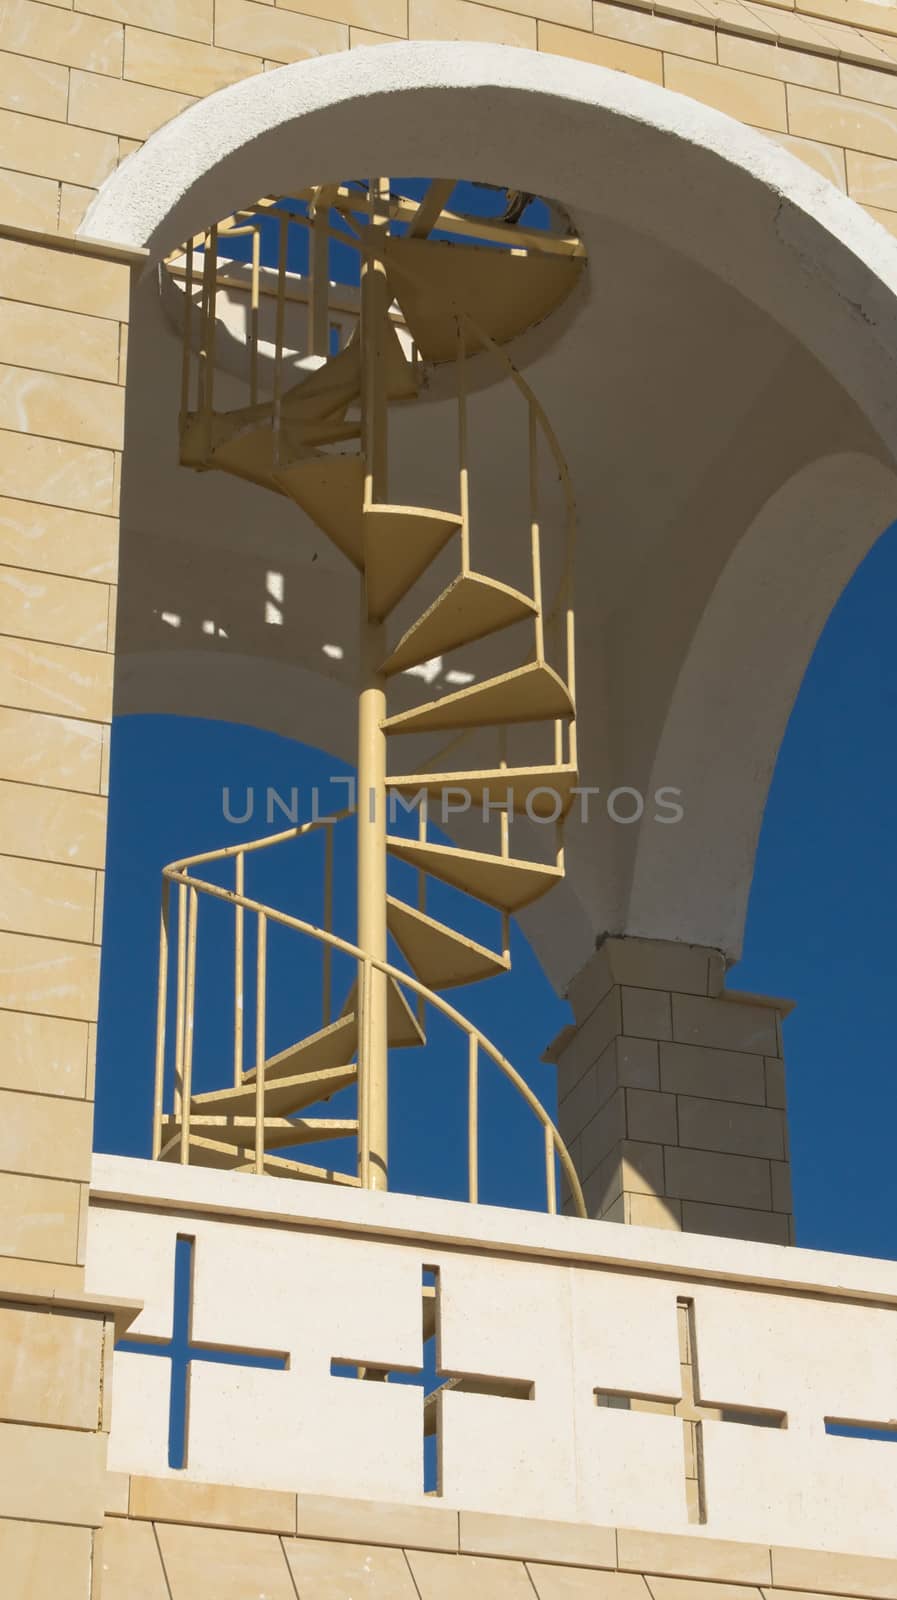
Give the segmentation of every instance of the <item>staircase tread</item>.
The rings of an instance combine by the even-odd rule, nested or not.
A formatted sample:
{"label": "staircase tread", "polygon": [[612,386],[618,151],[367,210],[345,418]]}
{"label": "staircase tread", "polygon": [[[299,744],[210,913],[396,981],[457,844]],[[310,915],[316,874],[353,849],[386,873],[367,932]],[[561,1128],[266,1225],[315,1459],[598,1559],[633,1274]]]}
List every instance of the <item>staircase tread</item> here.
{"label": "staircase tread", "polygon": [[[264,1163],[265,1175],[288,1176],[309,1181],[328,1183],[338,1186],[360,1187],[360,1180],[357,1176],[265,1154]],[[234,1170],[254,1171],[254,1163],[245,1161],[245,1149],[227,1142],[191,1137],[189,1141],[190,1156],[197,1157],[196,1164]],[[161,1160],[176,1160],[180,1141],[176,1138],[162,1153]]]}
{"label": "staircase tread", "polygon": [[459,514],[430,508],[376,503],[362,511],[362,534],[368,615],[375,620],[384,618],[425,571],[447,542],[461,526],[462,520]]}
{"label": "staircase tread", "polygon": [[499,725],[505,723],[543,721],[572,716],[574,708],[568,689],[558,673],[545,662],[531,662],[418,707],[386,718],[382,726],[389,733],[406,733],[466,727]]}
{"label": "staircase tread", "polygon": [[[357,1068],[353,1062],[279,1079],[265,1085],[265,1114],[286,1115],[330,1098],[334,1093],[354,1082],[357,1076]],[[245,1083],[241,1086],[217,1090],[193,1096],[190,1109],[200,1114],[251,1115],[255,1112],[255,1083]]]}
{"label": "staircase tread", "polygon": [[[394,978],[390,977],[388,983],[387,1016],[388,1042],[390,1048],[413,1048],[427,1043],[425,1034],[400,986]],[[356,1008],[358,984],[357,979],[347,997],[344,1009],[345,1013],[354,1013]]]}
{"label": "staircase tread", "polygon": [[[573,801],[573,789],[579,777],[578,767],[568,763],[478,769],[474,771],[430,772],[389,776],[386,781],[387,788],[400,792],[427,790],[430,794],[451,788],[465,789],[469,793],[472,805],[479,805],[488,789],[490,803],[496,803],[509,788],[513,793],[515,810],[541,788],[555,792],[561,800],[560,817],[566,815]],[[554,809],[547,797],[530,801],[530,813],[537,817],[555,817]]]}
{"label": "staircase tread", "polygon": [[389,929],[418,978],[430,988],[436,991],[482,980],[509,970],[510,960],[414,907],[388,894],[387,899],[387,915]]}
{"label": "staircase tread", "polygon": [[495,579],[477,573],[464,573],[455,578],[405,632],[380,668],[386,676],[402,671],[475,641],[536,614],[535,602],[523,593]]}
{"label": "staircase tread", "polygon": [[517,911],[538,898],[563,877],[563,870],[556,866],[422,842],[395,836],[387,836],[387,847],[392,855],[477,898],[508,912]]}
{"label": "staircase tread", "polygon": [[[345,1137],[357,1132],[358,1124],[356,1119],[311,1118],[297,1118],[265,1116],[263,1125],[266,1150]],[[256,1121],[254,1116],[201,1115],[191,1111],[190,1132],[203,1130],[202,1136],[214,1138],[216,1130],[225,1142],[243,1147],[254,1145]],[[181,1116],[172,1115],[163,1118],[163,1133],[173,1136],[179,1135],[182,1127]]]}
{"label": "staircase tread", "polygon": [[364,547],[362,529],[363,462],[360,455],[345,452],[329,455],[315,455],[275,469],[274,481],[281,492],[293,500],[360,571],[364,566]]}
{"label": "staircase tread", "polygon": [[[341,1066],[353,1056],[357,1047],[357,1024],[353,1016],[343,1015],[334,1021],[307,1035],[292,1045],[266,1059],[265,1068],[266,1083],[270,1084],[283,1077],[294,1077],[299,1075],[298,1063],[310,1057],[305,1071]],[[257,1074],[253,1067],[243,1073],[243,1084],[253,1084]]]}

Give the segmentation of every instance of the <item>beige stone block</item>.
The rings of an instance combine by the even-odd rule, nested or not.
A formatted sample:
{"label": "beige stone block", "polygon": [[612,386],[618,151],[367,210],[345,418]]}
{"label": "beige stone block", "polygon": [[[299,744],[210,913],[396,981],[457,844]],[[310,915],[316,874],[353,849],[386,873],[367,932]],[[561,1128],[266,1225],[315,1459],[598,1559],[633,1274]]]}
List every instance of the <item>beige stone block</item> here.
{"label": "beige stone block", "polygon": [[37,572],[12,566],[0,566],[0,633],[18,637],[72,645],[94,650],[107,648],[109,591],[107,586],[84,580]]}
{"label": "beige stone block", "polygon": [[751,37],[773,40],[776,36],[777,17],[775,12],[769,13],[765,4],[751,6],[743,4],[738,0],[701,0],[702,9],[707,9],[720,29],[730,29]]}
{"label": "beige stone block", "polygon": [[769,43],[719,32],[719,63],[726,67],[818,89],[838,92],[838,64],[834,60]]}
{"label": "beige stone block", "polygon": [[[0,499],[0,543],[5,561],[11,566],[81,578],[104,583],[115,582],[117,575],[118,523],[114,517],[96,515],[6,497]],[[17,311],[35,310],[40,316],[50,314],[40,309],[19,305]],[[96,319],[85,318],[100,327],[107,326]]]}
{"label": "beige stone block", "polygon": [[684,1043],[775,1056],[779,1054],[775,1011],[770,1007],[721,999],[706,999],[676,994],[672,996],[673,1038]]}
{"label": "beige stone block", "polygon": [[29,0],[7,0],[4,10],[3,44],[7,50],[48,62],[116,75],[122,72],[123,30],[121,25],[71,11],[65,16],[56,8]]}
{"label": "beige stone block", "polygon": [[295,1592],[280,1539],[270,1534],[159,1524],[156,1530],[172,1600],[195,1600],[199,1596],[214,1596],[216,1600],[244,1600],[264,1596],[264,1600],[295,1600]]}
{"label": "beige stone block", "polygon": [[897,157],[897,112],[843,96],[838,96],[810,89],[788,86],[789,132],[843,146],[848,149],[889,157]]}
{"label": "beige stone block", "polygon": [[0,637],[0,704],[103,722],[111,718],[112,658],[104,654],[63,646]]}
{"label": "beige stone block", "polygon": [[95,883],[95,873],[89,870],[58,864],[0,855],[0,929],[58,939],[91,941],[93,932]]}
{"label": "beige stone block", "polygon": [[669,1040],[672,1036],[671,998],[668,992],[628,987],[621,987],[622,1017],[623,1033],[630,1036],[661,1040]]}
{"label": "beige stone block", "polygon": [[92,1121],[92,1106],[85,1101],[7,1090],[3,1097],[3,1113],[0,1119],[0,1172],[88,1182],[90,1176]]}
{"label": "beige stone block", "polygon": [[[100,1600],[171,1600],[154,1531],[150,1523],[129,1521],[117,1518],[108,1518],[104,1524],[99,1552],[101,1576]],[[198,1596],[205,1592],[200,1588]]]}
{"label": "beige stone block", "polygon": [[651,1574],[696,1578],[739,1584],[769,1584],[771,1575],[770,1554],[767,1548],[747,1543],[722,1541],[684,1535],[658,1534],[621,1529],[618,1533],[618,1564],[621,1569]]}
{"label": "beige stone block", "polygon": [[[211,42],[214,0],[153,0],[152,16],[154,24],[160,33],[207,42]],[[147,8],[144,0],[75,0],[74,9],[76,13],[89,11],[94,18],[103,17],[122,24],[146,25]]]}
{"label": "beige stone block", "polygon": [[465,40],[506,44],[534,50],[537,46],[537,25],[534,19],[515,15],[490,6],[471,4],[466,0],[409,0],[409,39]]}
{"label": "beige stone block", "polygon": [[263,66],[259,57],[175,38],[141,28],[128,27],[126,31],[124,63],[124,78],[138,83],[176,91],[190,96],[202,96],[261,71]]}
{"label": "beige stone block", "polygon": [[628,1140],[621,1144],[610,1159],[611,1163],[619,1169],[621,1191],[651,1195],[664,1194],[666,1187],[664,1176],[664,1150],[658,1145]]}
{"label": "beige stone block", "polygon": [[625,1224],[627,1219],[626,1199],[622,1194],[609,1206],[593,1206],[586,1191],[586,1202],[589,1215],[597,1217],[601,1220]]}
{"label": "beige stone block", "polygon": [[130,1476],[126,1473],[113,1471],[106,1474],[106,1485],[105,1508],[107,1516],[122,1517],[127,1517],[129,1513]]}
{"label": "beige stone block", "polygon": [[[68,73],[66,68],[53,63],[10,53],[0,49],[0,107],[40,117],[65,120],[68,89]],[[5,25],[1,41],[6,44]]]}
{"label": "beige stone block", "polygon": [[652,1576],[646,1580],[653,1600],[762,1600],[758,1588],[717,1581],[710,1584],[695,1579]]}
{"label": "beige stone block", "polygon": [[768,129],[788,131],[785,85],[766,77],[669,55],[665,59],[664,80],[666,87],[709,105],[749,125]]}
{"label": "beige stone block", "polygon": [[99,787],[102,750],[99,724],[0,707],[0,779],[11,779],[95,794]]}
{"label": "beige stone block", "polygon": [[566,996],[572,1007],[578,1024],[582,1024],[613,987],[615,982],[611,969],[608,951],[609,941],[605,941],[603,945],[593,953],[587,962],[577,973],[567,987]]}
{"label": "beige stone block", "polygon": [[[24,171],[38,176],[98,187],[114,168],[117,157],[116,142],[105,133],[10,111],[0,111],[0,147],[15,152],[15,159]],[[70,116],[75,120],[70,101]]]}
{"label": "beige stone block", "polygon": [[538,49],[542,51],[610,68],[659,84],[663,83],[663,58],[661,52],[615,38],[609,38],[541,21],[538,26]]}
{"label": "beige stone block", "polygon": [[557,1055],[560,1082],[564,1087],[575,1084],[586,1070],[591,1069],[621,1032],[622,1022],[619,986],[611,989],[565,1042]]}
{"label": "beige stone block", "polygon": [[890,160],[849,150],[846,154],[847,186],[850,197],[862,204],[897,211],[897,160]]}
{"label": "beige stone block", "polygon": [[708,994],[710,967],[718,962],[718,952],[709,948],[677,942],[632,938],[608,938],[602,947],[614,982],[633,987],[689,993],[703,996]]}
{"label": "beige stone block", "polygon": [[[702,28],[651,12],[634,11],[628,7],[605,3],[607,0],[593,0],[593,29],[595,33],[655,49],[711,61],[717,60],[715,31],[711,28]],[[619,981],[634,981],[629,978]]]}
{"label": "beige stone block", "polygon": [[772,1571],[775,1588],[854,1596],[864,1600],[897,1600],[897,1563],[892,1559],[863,1556],[842,1555],[825,1551],[784,1548],[772,1548]]}
{"label": "beige stone block", "polygon": [[678,1140],[676,1096],[648,1090],[630,1089],[626,1091],[626,1120],[628,1137],[635,1140],[674,1145]]}
{"label": "beige stone block", "polygon": [[[75,1263],[73,1252],[71,1264],[20,1258],[10,1255],[0,1256],[0,1289],[19,1295],[56,1293],[65,1294],[77,1294],[83,1291],[84,1279],[83,1267]],[[2,1219],[4,1202],[0,1200],[0,1236],[4,1232]],[[80,1190],[81,1186],[71,1186]],[[18,1181],[11,1177],[10,1182]]]}
{"label": "beige stone block", "polygon": [[282,1544],[298,1595],[313,1595],[315,1600],[346,1600],[347,1596],[364,1596],[364,1600],[419,1600],[403,1550],[355,1544],[310,1540],[288,1539]]}
{"label": "beige stone block", "polygon": [[840,68],[840,90],[843,95],[859,100],[891,107],[897,107],[897,74],[865,67],[842,61]]}
{"label": "beige stone block", "polygon": [[666,1152],[666,1192],[677,1198],[767,1210],[771,1210],[771,1194],[769,1162],[758,1158],[680,1148],[668,1148]]}
{"label": "beige stone block", "polygon": [[90,1021],[96,1019],[99,966],[99,951],[93,946],[0,931],[0,1008],[35,1012],[39,1014]]}
{"label": "beige stone block", "polygon": [[3,1575],[4,1600],[84,1600],[90,1568],[92,1534],[89,1528],[42,1522],[18,1521],[0,1518],[0,1571]]}
{"label": "beige stone block", "polygon": [[793,1199],[790,1164],[786,1161],[781,1162],[773,1161],[771,1165],[771,1174],[773,1209],[778,1212],[792,1213],[793,1209]]}
{"label": "beige stone block", "polygon": [[105,136],[119,134],[134,138],[145,139],[158,128],[176,116],[192,102],[194,97],[72,69],[69,105],[69,120],[83,128],[98,130]]}
{"label": "beige stone block", "polygon": [[[393,36],[405,36],[407,25],[407,0],[277,0],[277,4],[293,11]],[[518,7],[522,11],[530,11],[530,4],[523,3]],[[548,4],[563,3],[563,0],[547,0]],[[573,4],[581,4],[583,0],[569,0]]]}
{"label": "beige stone block", "polygon": [[841,23],[861,28],[881,28],[886,25],[886,8],[877,0],[795,0],[796,9],[800,12],[806,12],[818,17],[828,17],[836,19]]}
{"label": "beige stone block", "polygon": [[79,1099],[85,1095],[87,1060],[87,1024],[83,1022],[11,1012],[0,1012],[0,1088],[26,1090],[31,1093],[68,1097]]}
{"label": "beige stone block", "polygon": [[784,1159],[784,1125],[781,1113],[774,1109],[736,1104],[732,1102],[679,1096],[679,1143],[694,1149],[731,1152],[742,1155]]}
{"label": "beige stone block", "polygon": [[0,1310],[0,1385],[4,1420],[95,1431],[100,1423],[103,1338],[103,1318],[68,1312],[1,1305]]}
{"label": "beige stone block", "polygon": [[[350,27],[349,32],[349,45],[350,49],[376,46],[388,42],[394,42],[395,36],[381,34],[371,30],[361,29]],[[400,37],[407,37],[404,33]]]}
{"label": "beige stone block", "polygon": [[129,308],[130,270],[125,265],[73,252],[64,247],[55,248],[0,238],[0,296],[35,304],[115,320],[127,320]]}
{"label": "beige stone block", "polygon": [[458,1548],[458,1513],[441,1506],[414,1507],[390,1502],[373,1502],[299,1493],[297,1532],[302,1537],[392,1545],[406,1545],[425,1550],[455,1552]]}
{"label": "beige stone block", "polygon": [[48,179],[10,170],[0,169],[0,213],[7,225],[50,232],[55,231],[57,224],[59,200],[59,184]]}
{"label": "beige stone block", "polygon": [[877,221],[891,233],[897,236],[897,212],[892,212],[880,209],[870,206],[863,207],[871,217]]}
{"label": "beige stone block", "polygon": [[624,1221],[631,1226],[642,1226],[677,1231],[682,1230],[682,1201],[660,1196],[635,1193],[627,1193],[624,1198]]}
{"label": "beige stone block", "polygon": [[601,1108],[599,1112],[582,1128],[580,1135],[581,1171],[584,1176],[590,1175],[609,1154],[625,1140],[627,1131],[625,1101],[623,1091],[617,1091]]}
{"label": "beige stone block", "polygon": [[287,1492],[237,1488],[230,1486],[195,1483],[170,1479],[133,1476],[130,1481],[129,1513],[131,1517],[146,1520],[220,1527],[292,1535],[296,1529],[296,1495]]}
{"label": "beige stone block", "polygon": [[457,1600],[462,1593],[466,1600],[533,1600],[532,1586],[522,1563],[479,1556],[453,1555],[407,1550],[407,1558],[421,1600]]}
{"label": "beige stone block", "polygon": [[570,1567],[534,1564],[530,1563],[527,1568],[538,1600],[650,1600],[650,1594],[643,1577],[639,1574],[588,1571]]}
{"label": "beige stone block", "polygon": [[815,141],[782,134],[774,135],[777,142],[842,190],[846,189],[845,152],[838,148]]}
{"label": "beige stone block", "polygon": [[539,1562],[569,1564],[598,1568],[613,1568],[616,1564],[616,1536],[614,1530],[577,1523],[555,1522],[477,1512],[461,1511],[460,1516],[460,1550],[466,1554],[499,1556]]}
{"label": "beige stone block", "polygon": [[8,300],[0,302],[0,355],[9,363],[77,377],[117,383],[119,334],[118,322]]}
{"label": "beige stone block", "polygon": [[[599,1063],[589,1067],[559,1100],[559,1117],[568,1137],[575,1137],[597,1114],[601,1100],[599,1093]],[[613,1056],[609,1055],[613,1084],[616,1080]],[[565,1088],[564,1079],[560,1077],[559,1088]]]}
{"label": "beige stone block", "polygon": [[121,449],[124,429],[124,392],[119,386],[8,365],[0,367],[0,428],[81,444]]}
{"label": "beige stone block", "polygon": [[682,1206],[682,1225],[683,1231],[718,1237],[753,1240],[766,1243],[784,1245],[791,1243],[789,1220],[786,1215],[768,1210],[742,1208],[721,1204],[712,1204],[683,1201]]}
{"label": "beige stone block", "polygon": [[660,1086],[668,1092],[701,1096],[713,1099],[763,1105],[766,1097],[763,1059],[747,1053],[669,1042],[660,1045]]}
{"label": "beige stone block", "polygon": [[785,1109],[786,1105],[786,1087],[785,1064],[780,1058],[767,1058],[765,1062],[766,1098],[768,1106]]}
{"label": "beige stone block", "polygon": [[98,191],[94,189],[63,183],[60,187],[60,199],[58,229],[59,233],[72,237],[76,235],[88,208]]}
{"label": "beige stone block", "polygon": [[659,1048],[657,1042],[627,1037],[618,1038],[614,1047],[616,1066],[616,1081],[621,1087],[647,1089],[656,1089],[660,1088],[659,1073]]}
{"label": "beige stone block", "polygon": [[214,42],[220,47],[252,53],[278,63],[286,63],[345,49],[348,44],[348,30],[344,24],[289,12],[279,7],[259,5],[253,0],[216,0]]}
{"label": "beige stone block", "polygon": [[51,1507],[53,1517],[64,1523],[83,1527],[100,1526],[103,1519],[106,1438],[103,1434],[1,1422],[0,1427],[0,1516],[39,1520]]}

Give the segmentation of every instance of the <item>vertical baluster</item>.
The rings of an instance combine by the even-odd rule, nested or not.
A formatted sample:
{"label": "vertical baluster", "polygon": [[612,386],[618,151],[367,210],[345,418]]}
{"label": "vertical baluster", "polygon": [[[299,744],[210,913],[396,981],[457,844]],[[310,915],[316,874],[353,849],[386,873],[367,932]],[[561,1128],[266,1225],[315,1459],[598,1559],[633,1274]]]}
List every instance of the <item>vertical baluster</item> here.
{"label": "vertical baluster", "polygon": [[529,459],[529,490],[533,597],[535,608],[535,659],[540,662],[544,660],[544,628],[542,604],[542,581],[538,481],[538,438],[536,406],[531,398],[528,409],[529,427],[528,447]]}
{"label": "vertical baluster", "polygon": [[[334,860],[334,824],[325,828],[324,906],[323,911],[325,932],[333,932],[333,882]],[[331,1020],[332,998],[332,968],[333,948],[328,942],[323,945],[322,970],[322,1026],[326,1027]]]}
{"label": "vertical baluster", "polygon": [[457,362],[458,370],[459,463],[459,492],[461,524],[461,574],[466,575],[470,570],[469,486],[468,431],[468,418],[466,368],[466,338],[460,317],[457,322],[458,352]]}
{"label": "vertical baluster", "polygon": [[249,342],[250,370],[250,403],[255,406],[258,402],[258,348],[259,324],[261,228],[258,224],[252,230],[251,288]]}
{"label": "vertical baluster", "polygon": [[283,378],[283,356],[286,292],[286,278],[288,243],[288,224],[284,215],[278,218],[279,232],[278,273],[275,334],[274,387],[272,416],[273,440],[273,452],[275,463],[280,461],[280,437]]}
{"label": "vertical baluster", "polygon": [[211,448],[211,421],[214,402],[214,375],[217,316],[217,227],[212,226],[206,238],[203,279],[202,388],[202,412],[207,450]]}
{"label": "vertical baluster", "polygon": [[186,264],[184,298],[184,325],[182,363],[181,414],[182,424],[190,409],[190,384],[192,353],[192,327],[194,280],[194,248],[192,237],[185,248]]}
{"label": "vertical baluster", "polygon": [[190,1133],[194,1039],[196,972],[196,954],[198,927],[198,892],[192,885],[189,890],[188,933],[183,1064],[183,1095],[181,1115],[181,1135],[180,1158],[181,1164],[189,1164],[190,1152]]}
{"label": "vertical baluster", "polygon": [[468,1073],[468,1181],[469,1203],[478,1203],[478,1056],[479,1046],[477,1037],[471,1033],[469,1038]]}
{"label": "vertical baluster", "polygon": [[[234,1010],[234,1086],[239,1087],[242,1081],[244,1045],[244,907],[238,903],[235,907],[235,987]],[[238,896],[243,896],[245,888],[245,859],[243,851],[239,851],[235,857],[235,891]]]}
{"label": "vertical baluster", "polygon": [[264,1123],[265,1115],[266,1010],[266,980],[267,918],[261,911],[258,915],[257,947],[256,1008],[255,1149],[255,1172],[260,1175],[264,1173],[265,1137]]}
{"label": "vertical baluster", "polygon": [[370,1074],[369,1069],[371,1049],[370,1033],[372,966],[370,959],[363,959],[360,963],[358,990],[359,1015],[358,1020],[357,1114],[358,1128],[358,1173],[362,1188],[371,1188]]}
{"label": "vertical baluster", "polygon": [[308,313],[308,345],[310,353],[325,357],[329,356],[329,206],[326,199],[327,191],[319,189],[309,207],[309,290]]}
{"label": "vertical baluster", "polygon": [[[423,791],[419,805],[418,828],[419,843],[427,844],[428,826],[428,793]],[[427,900],[427,883],[426,874],[423,869],[418,869],[417,897],[418,909],[421,913],[425,913]],[[421,1030],[425,1028],[426,1014],[426,999],[419,992],[416,997],[416,1017]]]}
{"label": "vertical baluster", "polygon": [[183,1099],[184,1043],[187,940],[187,886],[181,882],[178,887],[176,1008],[174,1113],[177,1117],[181,1116]]}
{"label": "vertical baluster", "polygon": [[557,1190],[555,1144],[553,1128],[546,1123],[544,1127],[546,1168],[547,1208],[549,1214],[554,1215],[557,1211]]}
{"label": "vertical baluster", "polygon": [[161,1152],[166,1032],[169,938],[169,919],[170,885],[168,878],[163,878],[161,902],[157,1008],[153,1127],[153,1159],[158,1159]]}

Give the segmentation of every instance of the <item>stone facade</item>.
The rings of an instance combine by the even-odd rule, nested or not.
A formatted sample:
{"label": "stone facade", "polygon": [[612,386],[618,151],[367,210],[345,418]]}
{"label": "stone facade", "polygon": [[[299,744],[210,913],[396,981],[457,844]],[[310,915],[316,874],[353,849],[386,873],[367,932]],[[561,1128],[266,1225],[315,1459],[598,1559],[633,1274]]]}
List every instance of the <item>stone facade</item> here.
{"label": "stone facade", "polygon": [[550,1053],[558,1063],[559,1125],[581,1178],[590,1214],[607,1220],[787,1244],[794,1241],[780,1019],[790,1005],[724,990],[724,963],[718,952],[672,943],[635,939],[608,939],[575,981],[569,992],[578,1023],[561,1034]]}

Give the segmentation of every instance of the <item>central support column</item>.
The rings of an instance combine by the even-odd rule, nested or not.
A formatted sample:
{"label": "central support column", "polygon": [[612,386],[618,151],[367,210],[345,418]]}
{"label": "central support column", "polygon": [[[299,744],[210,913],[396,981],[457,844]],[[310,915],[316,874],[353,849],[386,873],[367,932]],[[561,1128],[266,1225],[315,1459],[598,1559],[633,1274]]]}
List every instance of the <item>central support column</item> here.
{"label": "central support column", "polygon": [[[361,590],[360,647],[361,671],[358,722],[358,946],[375,961],[387,960],[386,852],[386,739],[382,725],[386,715],[385,679],[379,669],[385,654],[383,620],[371,617],[364,577]],[[376,179],[369,184],[370,221],[366,236],[361,279],[361,363],[362,445],[364,461],[364,509],[386,500],[388,469],[387,412],[382,360],[382,331],[390,299],[380,244],[388,224],[386,180]],[[362,1179],[372,1188],[388,1188],[388,982],[384,973],[371,967],[367,985],[359,981],[359,1155]]]}

